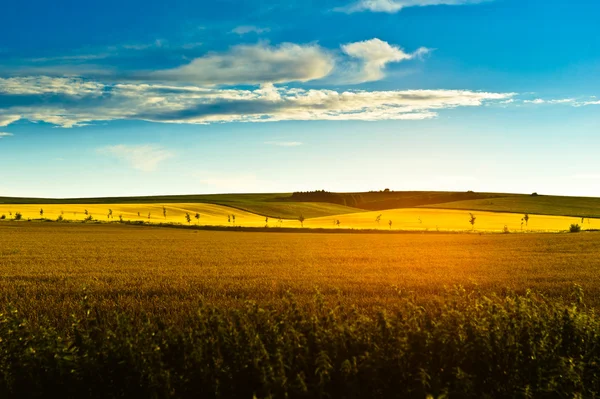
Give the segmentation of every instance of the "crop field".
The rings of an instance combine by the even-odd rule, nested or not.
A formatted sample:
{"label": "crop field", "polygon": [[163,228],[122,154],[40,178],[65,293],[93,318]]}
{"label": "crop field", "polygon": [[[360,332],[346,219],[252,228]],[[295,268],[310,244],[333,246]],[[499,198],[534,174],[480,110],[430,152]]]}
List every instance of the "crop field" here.
{"label": "crop field", "polygon": [[[0,218],[3,214],[7,220],[14,219],[16,213],[20,213],[23,220],[44,218],[50,220],[82,221],[87,218],[107,222],[127,221],[153,224],[164,223],[201,226],[269,227],[331,229],[370,229],[420,231],[458,231],[503,232],[505,228],[512,232],[555,232],[568,230],[571,224],[580,224],[583,230],[594,230],[600,228],[600,219],[561,216],[529,215],[527,222],[523,221],[524,214],[443,209],[411,208],[369,212],[364,211],[319,217],[306,218],[303,224],[298,221],[299,216],[293,219],[271,218],[222,205],[195,203],[167,204],[141,204],[0,204]],[[470,224],[470,212],[476,217],[474,226]],[[186,218],[187,213],[190,217],[190,222]]]}
{"label": "crop field", "polygon": [[236,209],[263,216],[268,216],[273,218],[296,219],[302,214],[305,218],[360,212],[360,209],[324,202],[293,202],[288,200],[291,194],[281,193],[279,194],[224,194],[202,195],[157,196],[147,197],[118,197],[74,199],[48,199],[0,197],[0,206],[4,209],[20,208],[24,205],[31,205],[35,208],[43,207],[54,211],[54,205],[58,205],[63,210],[73,205],[78,206],[85,203],[90,208],[94,208],[99,216],[104,215],[107,210],[121,204],[121,206],[132,205],[136,208],[134,214],[145,208],[151,208],[158,204],[192,204],[196,205],[203,204],[219,205]]}
{"label": "crop field", "polygon": [[269,398],[344,397],[348,398],[503,397],[596,397],[600,390],[600,320],[595,314],[600,304],[599,233],[559,234],[466,234],[444,233],[416,234],[350,234],[272,233],[198,230],[119,224],[54,223],[5,221],[0,224],[0,397],[153,397],[160,398],[225,397]]}
{"label": "crop field", "polygon": [[416,292],[422,298],[438,294],[454,285],[477,286],[488,292],[534,289],[556,297],[566,295],[576,282],[585,288],[589,301],[600,304],[600,261],[598,254],[599,233],[561,234],[510,234],[490,235],[464,234],[418,234],[392,235],[218,232],[161,228],[144,226],[0,222],[0,294],[2,302],[15,301],[33,317],[63,317],[76,307],[84,289],[105,307],[131,310],[148,309],[177,313],[189,310],[200,300],[229,306],[250,299],[266,303],[277,301],[288,290],[301,299],[312,298],[317,289],[328,295],[341,295],[344,303],[371,308],[394,301],[397,289]]}
{"label": "crop field", "polygon": [[575,217],[596,218],[600,217],[600,198],[582,197],[540,196],[511,195],[513,196],[500,196],[496,198],[478,199],[460,201],[448,202],[441,204],[423,205],[423,207],[436,208],[502,212],[519,213],[528,213],[546,215],[569,216]]}

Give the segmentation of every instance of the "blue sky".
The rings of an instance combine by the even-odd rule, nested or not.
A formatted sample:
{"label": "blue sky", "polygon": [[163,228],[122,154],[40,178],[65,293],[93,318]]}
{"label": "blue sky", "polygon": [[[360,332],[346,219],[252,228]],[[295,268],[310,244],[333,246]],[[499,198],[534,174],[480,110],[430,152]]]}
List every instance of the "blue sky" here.
{"label": "blue sky", "polygon": [[600,3],[593,1],[490,0],[226,1],[126,1],[83,2],[57,1],[12,2],[3,6],[3,22],[0,26],[0,196],[68,197],[235,192],[281,192],[318,189],[356,191],[390,188],[400,190],[468,190],[600,196],[600,40]]}

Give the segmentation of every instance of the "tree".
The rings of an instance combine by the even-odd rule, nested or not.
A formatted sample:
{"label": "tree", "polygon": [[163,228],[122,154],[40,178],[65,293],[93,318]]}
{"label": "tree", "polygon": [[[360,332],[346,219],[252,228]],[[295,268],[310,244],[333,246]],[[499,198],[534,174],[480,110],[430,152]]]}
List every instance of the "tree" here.
{"label": "tree", "polygon": [[123,222],[123,216],[121,213],[119,216],[119,220],[122,224]]}
{"label": "tree", "polygon": [[530,218],[528,214],[526,213],[523,218],[524,222],[525,222],[526,226],[528,226],[528,222],[529,218]]}
{"label": "tree", "polygon": [[269,219],[267,216],[265,219],[265,223],[268,224]]}
{"label": "tree", "polygon": [[190,214],[188,213],[186,213],[185,216],[186,220],[188,223],[189,225],[191,221],[191,219]]}
{"label": "tree", "polygon": [[43,209],[40,209],[40,217],[44,218],[43,217],[44,213]]}
{"label": "tree", "polygon": [[472,225],[472,229],[474,229],[474,225],[476,220],[476,217],[471,213],[469,213],[470,217],[469,223]]}
{"label": "tree", "polygon": [[231,215],[228,215],[228,223],[231,223]]}
{"label": "tree", "polygon": [[199,213],[196,213],[194,217],[197,219],[197,223],[199,226],[200,215]]}
{"label": "tree", "polygon": [[151,216],[151,212],[149,212],[147,217],[150,221]]}
{"label": "tree", "polygon": [[235,225],[236,218],[234,214],[232,214],[232,221]]}
{"label": "tree", "polygon": [[163,215],[166,220],[167,211],[164,205],[163,208]]}
{"label": "tree", "polygon": [[392,227],[392,223],[393,224],[392,220],[389,220],[388,224],[391,231]]}
{"label": "tree", "polygon": [[89,214],[88,210],[86,209],[85,208],[84,213],[87,217]]}
{"label": "tree", "polygon": [[336,220],[336,224],[339,229],[340,224],[340,220],[338,220],[340,219]]}
{"label": "tree", "polygon": [[138,217],[141,217],[139,210],[137,213]]}
{"label": "tree", "polygon": [[113,217],[113,213],[112,209],[109,209],[108,212],[107,218],[109,218],[109,219]]}
{"label": "tree", "polygon": [[380,223],[382,217],[382,214],[379,214],[376,218],[375,220],[377,224],[381,224]]}
{"label": "tree", "polygon": [[301,214],[298,220],[300,221],[301,225],[301,227],[303,227],[303,223],[305,219],[303,215]]}

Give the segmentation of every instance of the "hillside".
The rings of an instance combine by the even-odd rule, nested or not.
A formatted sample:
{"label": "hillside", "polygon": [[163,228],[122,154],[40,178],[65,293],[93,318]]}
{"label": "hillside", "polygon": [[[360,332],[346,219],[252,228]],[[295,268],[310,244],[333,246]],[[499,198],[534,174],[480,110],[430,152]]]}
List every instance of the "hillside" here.
{"label": "hillside", "polygon": [[0,197],[0,204],[36,204],[40,205],[57,204],[73,205],[88,204],[170,204],[189,203],[222,205],[263,216],[273,217],[271,218],[296,219],[301,215],[307,218],[322,217],[326,216],[360,212],[360,209],[324,202],[295,202],[289,201],[291,194],[230,194],[196,195],[151,196],[131,197],[113,197],[79,198],[58,199],[36,198]]}
{"label": "hillside", "polygon": [[531,196],[523,196],[514,196],[460,201],[429,205],[424,205],[421,207],[434,208],[451,209],[474,210],[498,212],[527,213],[544,215],[567,216],[591,218],[600,218],[600,198],[582,197],[544,196],[545,195]]}

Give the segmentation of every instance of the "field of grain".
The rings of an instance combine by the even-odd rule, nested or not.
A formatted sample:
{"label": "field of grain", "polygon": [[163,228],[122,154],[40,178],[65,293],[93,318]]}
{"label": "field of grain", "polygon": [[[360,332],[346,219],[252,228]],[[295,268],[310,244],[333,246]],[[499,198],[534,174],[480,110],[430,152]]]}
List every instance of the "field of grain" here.
{"label": "field of grain", "polygon": [[85,289],[105,308],[135,312],[142,309],[173,314],[189,312],[201,300],[228,306],[250,299],[265,303],[276,302],[288,291],[302,299],[312,298],[317,290],[329,295],[336,295],[347,304],[371,308],[393,302],[398,290],[411,291],[424,298],[456,285],[477,286],[489,293],[508,289],[522,292],[530,288],[555,296],[567,295],[575,282],[583,286],[590,301],[600,305],[600,258],[598,254],[599,233],[478,235],[474,234],[415,234],[393,235],[217,232],[109,224],[103,225],[0,222],[0,303],[16,302],[34,318],[45,317],[63,319],[77,307]]}
{"label": "field of grain", "polygon": [[[336,228],[345,229],[365,229],[427,231],[459,231],[502,232],[505,228],[512,232],[555,232],[568,230],[571,224],[580,224],[583,230],[600,229],[600,223],[598,219],[558,216],[549,216],[530,214],[527,222],[522,221],[524,214],[420,208],[410,208],[371,212],[360,212],[309,218],[302,223],[298,220],[271,218],[225,206],[212,204],[140,204],[4,204],[0,205],[0,214],[5,216],[7,220],[13,219],[18,211],[22,216],[22,220],[45,218],[51,220],[62,218],[68,221],[81,221],[91,216],[95,220],[110,222],[120,221],[143,222],[153,224],[164,223],[205,226],[273,227],[300,228],[300,227],[326,229]],[[476,217],[474,226],[470,224],[470,212]],[[190,222],[186,218],[186,214],[190,216]]]}
{"label": "field of grain", "polygon": [[153,397],[176,398],[211,397],[303,398],[310,397],[382,398],[399,397],[513,397],[516,391],[526,397],[596,397],[600,391],[600,321],[595,311],[600,306],[599,233],[559,234],[359,234],[271,233],[197,230],[118,224],[51,223],[3,221],[0,225],[0,397]]}

